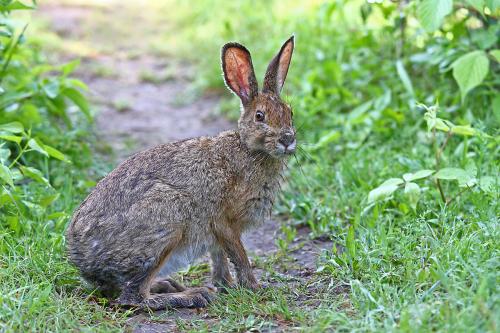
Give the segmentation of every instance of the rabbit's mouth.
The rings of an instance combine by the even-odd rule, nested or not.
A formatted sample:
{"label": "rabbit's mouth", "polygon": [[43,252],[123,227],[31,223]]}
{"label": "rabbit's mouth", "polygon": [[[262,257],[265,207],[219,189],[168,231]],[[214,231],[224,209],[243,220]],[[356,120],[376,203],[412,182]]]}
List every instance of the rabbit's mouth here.
{"label": "rabbit's mouth", "polygon": [[279,157],[285,157],[285,156],[294,154],[296,149],[296,140],[294,139],[291,143],[287,144],[281,143],[283,142],[277,142],[275,151],[275,155],[277,155]]}

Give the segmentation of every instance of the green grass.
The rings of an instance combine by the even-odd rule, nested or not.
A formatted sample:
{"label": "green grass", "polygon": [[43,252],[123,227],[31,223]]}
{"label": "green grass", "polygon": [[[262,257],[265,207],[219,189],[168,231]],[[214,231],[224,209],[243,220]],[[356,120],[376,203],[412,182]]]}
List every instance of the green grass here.
{"label": "green grass", "polygon": [[[132,4],[116,10],[110,32],[80,42],[70,41],[69,47],[84,55],[120,49],[134,57],[141,53],[193,63],[196,90],[223,89],[219,65],[219,47],[228,40],[240,40],[252,50],[258,78],[262,76],[266,63],[290,33],[296,32],[297,46],[285,91],[286,99],[293,107],[301,149],[289,164],[288,181],[275,211],[285,223],[277,255],[257,260],[257,264],[274,283],[272,288],[255,293],[238,289],[221,296],[207,310],[205,319],[177,319],[178,330],[189,332],[217,332],[283,329],[288,331],[393,332],[498,332],[500,313],[499,183],[499,135],[498,63],[490,57],[490,71],[482,84],[471,91],[463,103],[449,66],[461,55],[478,47],[476,41],[482,31],[476,17],[461,21],[451,14],[442,30],[430,35],[420,30],[411,5],[404,10],[409,19],[403,55],[397,55],[397,44],[401,37],[396,18],[399,14],[395,4],[373,5],[366,25],[360,16],[363,1],[271,3],[260,1],[252,5],[242,2],[206,1],[195,6],[173,1],[152,4],[142,18]],[[49,177],[60,197],[52,207],[36,216],[21,217],[18,224],[0,217],[0,331],[124,331],[131,313],[115,309],[80,282],[77,271],[65,260],[63,231],[75,206],[83,199],[95,181],[111,169],[109,165],[99,165],[89,158],[93,150],[78,146],[89,130],[79,123],[59,146],[74,159],[72,166],[42,162],[40,167]],[[432,177],[417,182],[423,191],[415,211],[402,190],[370,205],[367,194],[387,179],[422,169],[436,169],[433,135],[427,131],[423,110],[415,105],[419,101],[431,105],[439,100],[439,116],[460,125],[471,124],[494,138],[452,136],[442,155],[441,167],[477,168],[477,176],[494,176],[496,181],[488,193],[476,186],[463,192],[456,181],[442,181],[443,192],[454,201],[444,204]],[[288,256],[298,226],[308,226],[311,237],[328,237],[334,241],[332,249],[323,253],[316,272],[300,284],[285,278],[282,273],[290,264]],[[201,284],[209,269],[201,264],[180,275],[188,283]],[[29,184],[21,184],[24,201],[42,196],[47,189]],[[222,100],[219,107],[222,114],[237,117],[235,98]],[[50,41],[49,49],[62,50],[66,44],[51,34],[36,35]],[[90,33],[109,21],[103,10],[98,12]],[[408,73],[410,89],[395,65],[399,59]],[[137,24],[129,35],[130,26],[119,22],[149,22],[143,31]],[[159,84],[164,79],[144,73],[142,80]],[[445,141],[445,133],[437,133],[437,143]],[[166,315],[153,315],[151,319],[161,322]],[[124,40],[112,44],[117,35]],[[154,28],[167,20],[159,31]],[[117,102],[117,109],[128,106]]]}

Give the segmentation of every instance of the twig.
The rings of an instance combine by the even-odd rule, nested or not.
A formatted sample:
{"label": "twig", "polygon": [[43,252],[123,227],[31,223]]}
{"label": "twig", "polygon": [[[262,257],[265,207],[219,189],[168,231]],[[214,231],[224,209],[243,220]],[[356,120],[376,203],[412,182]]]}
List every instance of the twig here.
{"label": "twig", "polygon": [[459,197],[461,195],[468,190],[469,190],[476,186],[476,184],[475,184],[469,187],[467,184],[466,187],[460,191],[457,195],[451,198],[450,198],[446,201],[446,205],[448,205],[453,201]]}

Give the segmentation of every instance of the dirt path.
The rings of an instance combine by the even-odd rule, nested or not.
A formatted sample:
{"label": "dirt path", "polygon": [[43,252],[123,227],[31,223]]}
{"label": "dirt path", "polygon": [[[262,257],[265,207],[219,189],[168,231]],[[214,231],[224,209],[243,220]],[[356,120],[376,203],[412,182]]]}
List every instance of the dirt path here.
{"label": "dirt path", "polygon": [[[63,44],[74,45],[77,40],[80,49],[86,50],[80,68],[75,74],[89,86],[91,99],[98,109],[96,120],[97,128],[103,141],[109,143],[120,161],[132,153],[160,143],[178,140],[195,136],[212,135],[236,125],[213,113],[220,97],[214,96],[206,96],[193,100],[190,96],[191,66],[169,59],[160,59],[140,51],[131,56],[131,49],[109,50],[109,45],[103,45],[120,36],[108,36],[103,40],[98,34],[102,26],[95,27],[91,25],[100,23],[95,17],[106,12],[108,8],[85,6],[62,5],[52,2],[40,8],[39,13],[48,23],[50,29],[62,39]],[[309,241],[307,229],[302,229],[290,245],[291,251],[287,256],[287,264],[273,263],[273,269],[294,284],[304,284],[308,278],[316,269],[315,263],[318,255],[323,249],[331,249],[332,243],[324,240]],[[153,319],[147,314],[134,315],[129,321],[131,329],[136,332],[162,332],[176,330],[176,319],[202,319],[209,323],[215,319],[210,317],[203,311],[184,309],[163,315],[161,320]],[[268,220],[262,227],[247,234],[244,239],[247,249],[253,260],[261,261],[276,256],[278,250],[274,242],[279,237],[279,222]],[[271,285],[277,283],[268,277],[266,271],[261,267],[255,267],[256,272],[261,281]],[[70,48],[69,52],[62,54],[62,58],[71,59],[82,54],[73,53]],[[209,274],[205,272],[204,281],[209,282]],[[127,16],[116,15],[115,20]]]}

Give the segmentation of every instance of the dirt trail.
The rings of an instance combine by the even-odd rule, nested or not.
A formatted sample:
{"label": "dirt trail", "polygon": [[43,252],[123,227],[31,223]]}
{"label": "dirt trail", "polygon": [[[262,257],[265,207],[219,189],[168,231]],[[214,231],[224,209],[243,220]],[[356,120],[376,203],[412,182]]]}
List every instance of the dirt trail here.
{"label": "dirt trail", "polygon": [[[203,135],[213,135],[223,130],[232,128],[236,125],[215,115],[214,111],[218,101],[218,96],[206,96],[190,101],[191,66],[168,59],[161,59],[142,53],[131,56],[129,50],[120,50],[99,52],[101,42],[96,34],[99,29],[91,26],[95,15],[107,9],[99,7],[62,5],[53,2],[40,8],[39,13],[49,24],[49,28],[57,34],[64,43],[74,41],[92,43],[92,50],[98,50],[82,58],[82,64],[75,74],[89,86],[92,101],[98,108],[96,122],[99,135],[111,146],[120,161],[132,153],[158,144]],[[315,270],[315,262],[322,249],[331,249],[331,241],[308,241],[308,229],[302,229],[290,246],[297,249],[289,253],[292,263],[285,268],[276,266],[275,270],[280,274],[288,276],[293,283],[303,283]],[[167,316],[162,316],[161,321],[153,320],[146,313],[130,318],[131,328],[136,332],[160,332],[176,330],[176,319],[203,319],[209,322],[215,319],[207,317],[205,312],[186,309],[173,312]],[[267,258],[276,254],[275,239],[279,237],[279,223],[269,220],[262,227],[247,234],[244,240],[249,254],[254,258]],[[267,278],[264,270],[256,268],[256,272],[262,282],[266,283]],[[69,52],[61,57],[71,59],[78,55]],[[113,36],[108,36],[108,41],[113,40]],[[113,19],[120,19],[119,15]]]}

